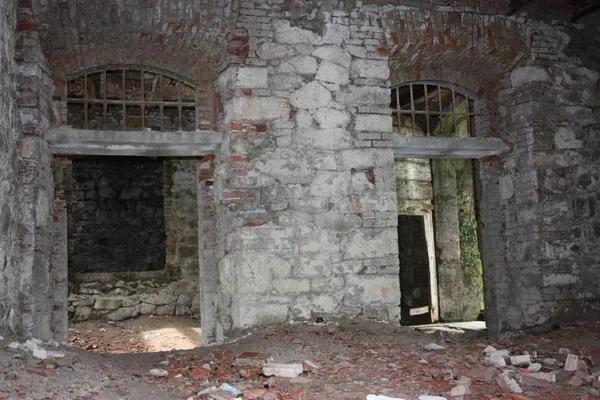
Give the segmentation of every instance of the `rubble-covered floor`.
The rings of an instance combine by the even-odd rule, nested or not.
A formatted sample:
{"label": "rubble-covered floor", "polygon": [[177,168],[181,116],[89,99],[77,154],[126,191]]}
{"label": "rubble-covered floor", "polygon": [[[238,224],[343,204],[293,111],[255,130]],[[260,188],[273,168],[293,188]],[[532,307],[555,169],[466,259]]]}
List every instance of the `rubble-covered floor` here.
{"label": "rubble-covered floor", "polygon": [[[10,342],[7,338],[0,342],[0,399],[228,399],[237,397],[226,390],[197,395],[203,390],[208,391],[225,383],[240,390],[242,399],[366,399],[369,394],[385,395],[392,398],[417,399],[421,396],[443,396],[449,399],[600,399],[600,314],[594,307],[582,322],[572,322],[548,331],[535,331],[496,341],[488,340],[482,333],[425,331],[359,319],[336,322],[285,324],[252,330],[249,335],[232,344],[178,351],[136,354],[101,354],[63,346],[53,349],[65,353],[64,357],[42,360],[33,357],[31,350],[6,348]],[[271,358],[277,363],[304,363],[304,372],[295,378],[265,377],[261,366],[262,360]],[[512,356],[528,354],[533,364],[530,368],[512,366],[510,357],[503,357],[509,366],[491,367],[484,351],[490,344],[497,350],[507,350]],[[451,396],[451,390],[462,385],[471,393],[463,396]],[[423,347],[432,342],[446,349],[427,351]],[[522,389],[522,393],[511,393],[510,386]],[[155,375],[168,374],[164,377],[150,376],[151,369]],[[49,351],[52,345],[40,344]],[[540,372],[531,371],[541,366]]]}

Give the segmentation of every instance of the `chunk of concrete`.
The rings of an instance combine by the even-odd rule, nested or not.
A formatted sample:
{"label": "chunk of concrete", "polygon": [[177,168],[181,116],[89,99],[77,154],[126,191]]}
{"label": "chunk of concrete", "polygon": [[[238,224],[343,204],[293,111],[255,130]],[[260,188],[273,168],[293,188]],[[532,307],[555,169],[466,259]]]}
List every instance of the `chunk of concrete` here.
{"label": "chunk of concrete", "polygon": [[529,355],[518,355],[516,356],[511,356],[510,359],[511,365],[519,367],[528,367],[531,363],[531,359]]}
{"label": "chunk of concrete", "polygon": [[470,388],[465,385],[459,385],[451,389],[451,391],[450,396],[455,397],[459,397],[465,396],[470,394]]}
{"label": "chunk of concrete", "polygon": [[522,390],[515,380],[504,374],[498,374],[495,379],[497,383],[503,390],[512,392],[513,393],[520,393],[524,392]]}
{"label": "chunk of concrete", "polygon": [[158,377],[164,377],[168,376],[168,371],[167,371],[163,369],[152,369],[147,373],[151,376]]}
{"label": "chunk of concrete", "polygon": [[302,364],[296,364],[274,363],[268,363],[263,366],[263,374],[266,376],[275,376],[280,377],[293,378],[299,376],[303,372],[303,368]]}

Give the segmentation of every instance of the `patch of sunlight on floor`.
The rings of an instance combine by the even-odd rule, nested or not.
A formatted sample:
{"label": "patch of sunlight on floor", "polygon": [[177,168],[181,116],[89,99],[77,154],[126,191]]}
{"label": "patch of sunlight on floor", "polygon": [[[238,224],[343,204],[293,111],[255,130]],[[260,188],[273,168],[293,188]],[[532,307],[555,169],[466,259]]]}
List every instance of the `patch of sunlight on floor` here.
{"label": "patch of sunlight on floor", "polygon": [[201,346],[201,331],[200,327],[187,327],[183,328],[177,327],[166,327],[164,328],[141,331],[141,336],[149,350],[150,351],[155,351],[186,350],[196,348]]}

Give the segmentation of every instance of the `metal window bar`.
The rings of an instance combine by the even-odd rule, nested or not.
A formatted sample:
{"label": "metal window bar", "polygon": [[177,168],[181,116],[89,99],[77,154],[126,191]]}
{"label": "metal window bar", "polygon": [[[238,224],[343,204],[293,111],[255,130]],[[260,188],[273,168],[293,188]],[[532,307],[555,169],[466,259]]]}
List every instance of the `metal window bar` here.
{"label": "metal window bar", "polygon": [[[467,119],[467,132],[469,136],[475,136],[474,117],[482,115],[475,111],[475,100],[467,94],[457,91],[453,85],[443,86],[436,83],[423,82],[426,103],[424,111],[416,110],[414,95],[414,85],[421,85],[421,83],[403,85],[392,88],[396,99],[396,107],[391,111],[396,113],[398,120],[398,130],[402,131],[402,116],[409,116],[412,123],[411,129],[413,137],[415,135],[416,115],[425,115],[427,122],[427,136],[431,135],[431,127],[429,119],[435,116],[439,118],[439,126],[441,127],[443,117],[451,117],[455,134],[457,134],[458,120],[461,116]],[[440,111],[431,111],[429,108],[428,100],[429,95],[427,87],[428,83],[433,86],[437,87],[438,100],[440,107]],[[441,89],[446,88],[450,89],[452,97],[451,106],[448,111],[442,111],[442,102]],[[410,96],[410,103],[408,107],[401,107],[400,100],[399,88],[409,86]],[[460,93],[464,98],[465,104],[465,108],[464,112],[459,112],[456,107],[456,93]],[[468,102],[473,101],[472,107]]]}
{"label": "metal window bar", "polygon": [[[82,104],[84,111],[83,129],[88,129],[89,122],[88,120],[89,106],[96,104],[102,105],[103,123],[104,129],[108,129],[108,105],[121,105],[123,114],[121,124],[123,129],[127,130],[127,105],[139,105],[141,110],[142,129],[146,127],[146,121],[145,110],[146,106],[158,105],[160,114],[160,129],[164,132],[164,106],[176,106],[178,110],[178,129],[183,130],[183,108],[194,108],[196,117],[196,126],[198,123],[198,101],[184,101],[182,97],[182,88],[181,79],[176,78],[177,94],[177,101],[173,101],[167,102],[163,101],[162,87],[165,77],[162,73],[155,72],[159,77],[157,84],[160,88],[158,101],[146,101],[144,90],[144,68],[136,69],[140,71],[141,87],[141,100],[126,100],[126,80],[125,71],[133,68],[124,66],[116,69],[121,72],[122,76],[121,83],[121,88],[122,100],[108,100],[107,95],[108,86],[107,83],[107,72],[108,68],[95,69],[79,76],[75,76],[67,81],[67,95],[68,93],[69,83],[82,75],[84,79],[83,98],[76,98],[66,97],[66,104]],[[102,99],[90,99],[88,96],[88,75],[100,71],[102,74],[101,88],[103,91]]]}

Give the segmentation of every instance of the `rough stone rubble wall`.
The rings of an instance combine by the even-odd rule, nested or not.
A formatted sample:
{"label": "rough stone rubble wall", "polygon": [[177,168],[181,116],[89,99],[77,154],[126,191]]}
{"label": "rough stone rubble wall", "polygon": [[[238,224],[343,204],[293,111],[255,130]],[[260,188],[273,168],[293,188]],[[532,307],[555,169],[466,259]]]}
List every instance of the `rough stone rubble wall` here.
{"label": "rough stone rubble wall", "polygon": [[387,84],[389,73],[386,56],[376,51],[382,37],[378,12],[351,13],[342,10],[322,11],[323,22],[306,29],[293,25],[289,14],[266,1],[242,2],[236,33],[244,36],[245,47],[237,52],[239,65],[230,65],[221,75],[218,84],[224,103],[225,137],[216,176],[220,235],[220,250],[224,256],[220,263],[220,327],[225,331],[289,319],[305,319],[317,314],[355,315],[362,314],[392,321],[398,318],[399,285],[398,281],[397,206],[391,136],[392,129]]}
{"label": "rough stone rubble wall", "polygon": [[19,216],[17,198],[17,140],[19,135],[20,123],[17,109],[16,80],[18,68],[14,60],[16,23],[16,1],[3,1],[0,5],[0,58],[0,91],[2,95],[0,99],[0,138],[0,332],[16,332],[20,323],[19,290],[18,249],[18,226]]}
{"label": "rough stone rubble wall", "polygon": [[491,158],[482,163],[483,210],[483,218],[492,222],[484,227],[484,234],[494,238],[483,249],[484,265],[492,265],[486,271],[488,309],[492,311],[496,329],[500,331],[541,324],[561,309],[579,300],[600,298],[600,275],[598,271],[600,227],[596,206],[598,199],[600,160],[598,150],[599,126],[599,81],[600,61],[590,49],[598,46],[598,29],[592,26],[586,28],[569,25],[550,26],[542,23],[530,23],[528,31],[531,41],[531,56],[526,66],[515,69],[503,79],[498,95],[498,113],[500,117],[497,132],[512,148],[511,152],[497,158]]}

